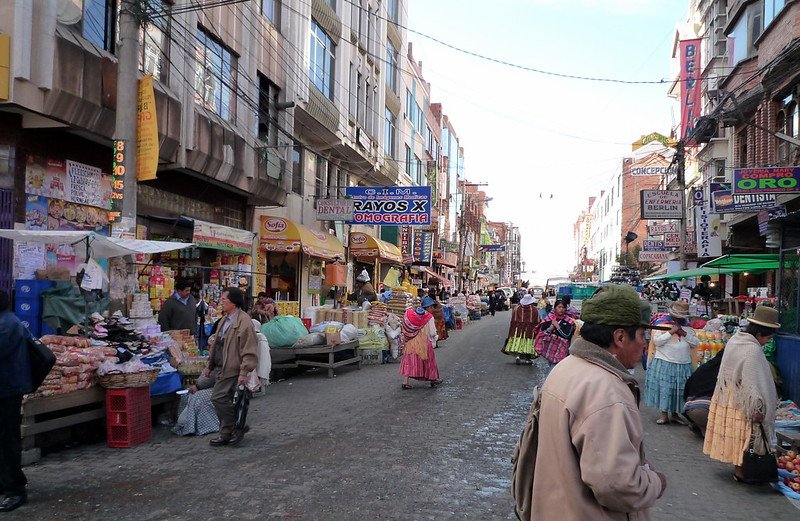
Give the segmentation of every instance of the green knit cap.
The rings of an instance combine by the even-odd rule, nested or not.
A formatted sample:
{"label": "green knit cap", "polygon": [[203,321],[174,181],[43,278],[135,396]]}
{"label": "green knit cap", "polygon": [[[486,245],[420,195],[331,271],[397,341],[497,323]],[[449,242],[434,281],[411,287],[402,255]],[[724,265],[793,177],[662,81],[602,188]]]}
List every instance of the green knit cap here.
{"label": "green knit cap", "polygon": [[601,287],[588,299],[581,304],[581,319],[588,324],[609,325],[627,327],[631,326],[650,327],[650,310],[649,305],[640,299],[638,294],[630,285],[612,284]]}

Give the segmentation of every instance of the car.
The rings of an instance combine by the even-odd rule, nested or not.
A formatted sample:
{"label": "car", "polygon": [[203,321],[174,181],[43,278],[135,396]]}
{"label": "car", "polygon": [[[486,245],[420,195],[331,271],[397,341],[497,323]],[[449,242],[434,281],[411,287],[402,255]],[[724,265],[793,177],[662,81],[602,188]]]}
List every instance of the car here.
{"label": "car", "polygon": [[513,295],[515,290],[509,287],[501,287],[496,290],[501,291],[505,297],[502,301],[500,307],[501,311],[510,309],[510,300]]}

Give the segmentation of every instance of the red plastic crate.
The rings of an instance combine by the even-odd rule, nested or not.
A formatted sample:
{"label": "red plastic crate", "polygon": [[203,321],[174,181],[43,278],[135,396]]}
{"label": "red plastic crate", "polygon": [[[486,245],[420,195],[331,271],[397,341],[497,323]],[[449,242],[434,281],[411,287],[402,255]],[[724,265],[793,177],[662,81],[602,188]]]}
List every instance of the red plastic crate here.
{"label": "red plastic crate", "polygon": [[149,387],[138,387],[123,389],[108,389],[106,393],[106,407],[107,441],[109,447],[120,448],[126,448],[135,446],[151,439],[152,431],[151,409]]}

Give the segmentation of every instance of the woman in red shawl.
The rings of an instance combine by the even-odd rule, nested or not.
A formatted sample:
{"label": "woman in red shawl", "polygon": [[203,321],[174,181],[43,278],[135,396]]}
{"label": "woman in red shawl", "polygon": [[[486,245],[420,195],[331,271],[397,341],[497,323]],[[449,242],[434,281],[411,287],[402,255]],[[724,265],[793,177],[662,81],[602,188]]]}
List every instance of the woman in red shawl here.
{"label": "woman in red shawl", "polygon": [[566,357],[569,353],[569,347],[576,328],[575,320],[567,314],[565,305],[561,300],[557,300],[553,308],[553,312],[548,315],[540,324],[538,329],[536,345],[536,352],[548,361],[551,370],[558,363]]}
{"label": "woman in red shawl", "polygon": [[422,301],[422,307],[415,309],[411,308],[407,310],[403,318],[402,329],[403,354],[400,367],[400,373],[402,377],[402,389],[411,389],[409,382],[411,378],[430,382],[430,387],[435,387],[441,382],[435,357],[434,348],[437,336],[433,315],[429,312],[436,303],[431,298],[426,296]]}
{"label": "woman in red shawl", "polygon": [[529,364],[533,364],[533,358],[537,357],[534,347],[534,340],[537,327],[539,323],[539,312],[534,299],[531,295],[527,294],[521,299],[519,304],[513,307],[512,317],[508,335],[504,346],[502,352],[509,355],[516,356],[516,365],[521,364],[523,360]]}

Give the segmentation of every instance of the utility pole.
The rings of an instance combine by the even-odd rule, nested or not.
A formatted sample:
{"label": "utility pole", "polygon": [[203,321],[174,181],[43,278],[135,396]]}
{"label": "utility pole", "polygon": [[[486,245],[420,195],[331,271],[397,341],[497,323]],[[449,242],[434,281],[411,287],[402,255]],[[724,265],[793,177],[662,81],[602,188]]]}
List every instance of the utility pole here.
{"label": "utility pole", "polygon": [[677,145],[676,155],[677,169],[677,175],[678,187],[682,196],[683,215],[680,220],[679,229],[680,242],[678,251],[679,255],[679,267],[681,271],[686,270],[686,257],[685,244],[687,237],[687,222],[685,184],[685,144],[683,140],[680,140]]}
{"label": "utility pole", "polygon": [[116,113],[114,139],[124,142],[125,152],[123,196],[120,221],[113,226],[124,232],[135,232],[136,227],[137,203],[136,163],[138,99],[138,75],[139,33],[140,27],[139,16],[141,12],[138,0],[121,0],[119,14],[119,42],[117,48],[118,66],[116,100]]}

